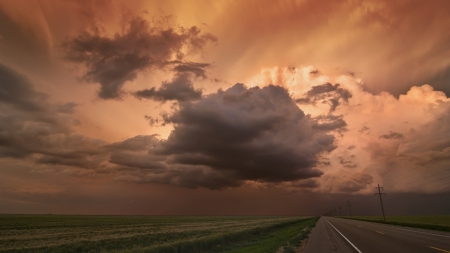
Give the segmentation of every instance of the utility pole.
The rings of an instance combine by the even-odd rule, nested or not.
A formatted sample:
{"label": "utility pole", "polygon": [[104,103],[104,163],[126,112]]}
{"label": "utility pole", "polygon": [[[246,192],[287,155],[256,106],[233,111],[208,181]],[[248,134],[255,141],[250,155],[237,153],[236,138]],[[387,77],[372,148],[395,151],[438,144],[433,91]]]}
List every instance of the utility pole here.
{"label": "utility pole", "polygon": [[336,208],[334,208],[334,216],[336,216],[337,215]]}
{"label": "utility pole", "polygon": [[381,197],[382,195],[387,196],[386,193],[381,193],[381,190],[383,190],[383,187],[380,187],[378,183],[378,187],[375,188],[378,189],[378,193],[374,193],[374,197],[375,195],[379,195],[381,206],[382,211],[383,215],[383,220],[386,221],[385,218],[384,208],[383,206],[382,197]]}
{"label": "utility pole", "polygon": [[342,215],[341,210],[341,206],[339,204],[339,211],[341,217]]}
{"label": "utility pole", "polygon": [[350,217],[352,217],[351,211],[351,207],[352,205],[350,201],[348,199],[348,205],[349,209]]}

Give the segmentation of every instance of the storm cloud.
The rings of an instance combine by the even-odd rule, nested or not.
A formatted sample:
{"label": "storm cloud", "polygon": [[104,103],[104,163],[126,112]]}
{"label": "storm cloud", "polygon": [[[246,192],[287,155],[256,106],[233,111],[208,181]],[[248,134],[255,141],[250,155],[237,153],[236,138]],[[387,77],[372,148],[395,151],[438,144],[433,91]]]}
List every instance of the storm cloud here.
{"label": "storm cloud", "polygon": [[163,140],[149,151],[149,155],[163,157],[168,167],[165,172],[159,171],[153,175],[146,173],[142,180],[153,182],[167,183],[189,187],[202,187],[217,189],[241,185],[244,181],[271,182],[285,182],[316,177],[320,177],[323,173],[315,168],[321,155],[331,151],[335,148],[335,138],[322,129],[317,129],[316,122],[300,110],[284,88],[272,85],[261,88],[257,87],[248,88],[242,84],[237,84],[226,90],[220,90],[216,93],[210,94],[195,102],[182,103],[177,111],[165,118],[166,124],[173,124],[174,128],[167,140]]}
{"label": "storm cloud", "polygon": [[163,82],[160,88],[156,89],[155,87],[148,89],[141,90],[134,93],[135,97],[142,99],[149,99],[163,102],[173,100],[181,102],[200,99],[202,95],[202,89],[195,89],[188,73],[183,73],[181,74],[176,74],[171,82]]}
{"label": "storm cloud", "polygon": [[161,142],[157,135],[139,135],[134,137],[127,139],[123,141],[110,144],[105,147],[109,155],[109,162],[124,168],[133,169],[156,170],[166,169],[167,167],[163,162],[165,157],[159,157],[148,152],[155,147]]}
{"label": "storm cloud", "polygon": [[180,64],[176,65],[173,70],[179,73],[191,73],[198,77],[206,78],[206,68],[211,66],[211,64],[207,63],[203,63],[187,62],[181,63],[180,61]]}
{"label": "storm cloud", "polygon": [[189,53],[195,53],[202,49],[206,43],[218,40],[210,33],[202,34],[200,29],[194,26],[189,28],[163,28],[152,26],[144,18],[134,17],[129,23],[128,27],[121,33],[117,33],[111,37],[103,34],[100,28],[95,29],[91,32],[86,31],[63,43],[66,53],[65,59],[83,65],[87,68],[82,78],[86,81],[100,84],[99,97],[103,99],[120,99],[122,88],[125,82],[134,80],[140,71],[151,69],[165,69],[170,66],[174,72],[190,72],[200,77],[205,77],[205,68],[210,64],[202,63],[185,62],[185,56]]}
{"label": "storm cloud", "polygon": [[44,104],[42,103],[46,98],[45,94],[35,91],[32,86],[26,78],[15,71],[3,65],[0,65],[0,102],[5,106],[10,106],[18,110],[30,112],[38,112],[44,110]]}
{"label": "storm cloud", "polygon": [[296,99],[296,103],[310,103],[314,104],[318,102],[328,103],[330,106],[330,112],[334,112],[339,105],[343,102],[347,102],[353,96],[349,91],[343,88],[340,88],[340,84],[333,85],[330,83],[325,83],[325,84],[314,86],[301,98]]}
{"label": "storm cloud", "polygon": [[101,159],[95,156],[101,153],[98,148],[106,143],[103,141],[86,137],[73,132],[73,126],[79,122],[70,115],[76,106],[76,103],[68,103],[61,105],[55,105],[47,102],[47,96],[35,90],[27,78],[6,66],[0,65],[0,157],[25,158],[31,159],[40,164],[66,165],[87,168],[94,168],[101,163]]}

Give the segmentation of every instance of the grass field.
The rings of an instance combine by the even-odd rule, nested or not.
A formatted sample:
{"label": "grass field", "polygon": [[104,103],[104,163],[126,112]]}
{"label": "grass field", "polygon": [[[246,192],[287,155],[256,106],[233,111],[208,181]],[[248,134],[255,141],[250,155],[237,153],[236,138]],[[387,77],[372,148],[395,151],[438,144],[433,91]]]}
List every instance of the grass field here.
{"label": "grass field", "polygon": [[[445,216],[386,216],[386,222],[384,222],[382,216],[353,216],[352,219],[355,219],[369,221],[384,223],[395,225],[405,226],[412,227],[429,229],[443,231],[450,231],[450,215]],[[343,217],[346,218],[351,218],[349,217]]]}
{"label": "grass field", "polygon": [[69,216],[47,215],[0,215],[0,252],[143,252],[215,252],[219,253],[234,252],[275,252],[284,245],[284,252],[291,252],[309,232],[310,228],[315,224],[317,218],[306,219],[301,217],[169,217],[147,216]]}

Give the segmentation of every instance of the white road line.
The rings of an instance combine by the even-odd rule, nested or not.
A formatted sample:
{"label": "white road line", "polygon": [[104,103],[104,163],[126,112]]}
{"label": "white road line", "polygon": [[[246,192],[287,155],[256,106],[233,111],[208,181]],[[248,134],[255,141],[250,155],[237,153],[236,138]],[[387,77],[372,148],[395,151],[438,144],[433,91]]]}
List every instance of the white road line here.
{"label": "white road line", "polygon": [[362,253],[356,246],[352,243],[338,230],[327,220],[324,218],[325,221],[329,224],[344,238],[357,252]]}
{"label": "white road line", "polygon": [[[443,237],[450,238],[450,236],[446,235],[431,233],[424,232],[420,231],[407,229],[399,228],[398,226],[387,224],[382,224],[370,222],[368,222],[370,224],[376,226],[380,227],[389,228],[400,230],[401,230],[418,233],[437,236]],[[367,221],[361,221],[363,222],[367,222]]]}
{"label": "white road line", "polygon": [[412,232],[420,233],[430,235],[439,236],[443,237],[450,238],[450,236],[449,236],[438,234],[423,232],[414,230],[402,229],[403,228],[394,227],[395,229],[407,231]]}

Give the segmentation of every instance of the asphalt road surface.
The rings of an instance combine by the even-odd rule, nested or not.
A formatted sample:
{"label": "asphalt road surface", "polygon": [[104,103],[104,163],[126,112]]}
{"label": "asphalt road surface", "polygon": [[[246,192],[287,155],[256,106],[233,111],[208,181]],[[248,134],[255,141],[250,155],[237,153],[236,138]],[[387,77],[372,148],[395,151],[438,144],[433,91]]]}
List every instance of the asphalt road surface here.
{"label": "asphalt road surface", "polygon": [[304,253],[354,252],[371,253],[441,253],[445,252],[450,253],[450,233],[428,230],[382,224],[330,217],[321,217],[312,232],[305,246]]}

